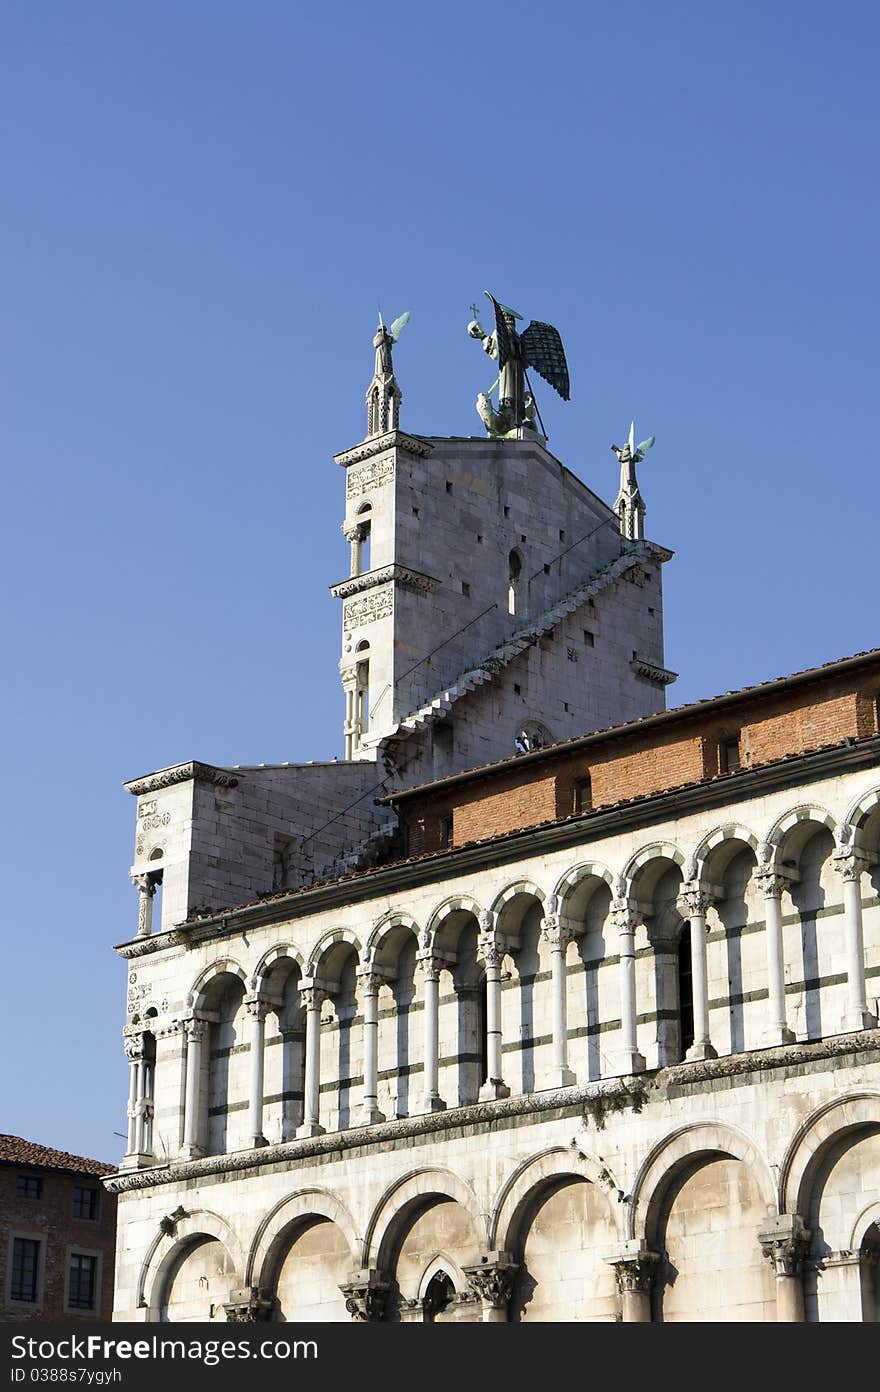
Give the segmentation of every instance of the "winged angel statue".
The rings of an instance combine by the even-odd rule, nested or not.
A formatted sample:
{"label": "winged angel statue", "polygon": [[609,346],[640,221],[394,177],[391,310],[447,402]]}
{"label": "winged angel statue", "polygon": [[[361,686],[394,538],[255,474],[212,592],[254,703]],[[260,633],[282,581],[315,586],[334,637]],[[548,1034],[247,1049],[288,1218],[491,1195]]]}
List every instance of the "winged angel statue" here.
{"label": "winged angel statue", "polygon": [[[553,325],[533,320],[522,333],[517,332],[516,323],[522,316],[496,300],[489,292],[484,291],[494,309],[495,329],[488,334],[479,321],[477,306],[472,306],[473,317],[467,328],[468,335],[481,341],[485,352],[498,363],[499,375],[488,391],[478,394],[476,408],[490,436],[498,438],[513,434],[524,426],[533,429],[537,409],[525,369],[531,367],[554,388],[563,400],[570,400],[569,372],[560,335]],[[496,412],[490,395],[497,385],[500,404]]]}

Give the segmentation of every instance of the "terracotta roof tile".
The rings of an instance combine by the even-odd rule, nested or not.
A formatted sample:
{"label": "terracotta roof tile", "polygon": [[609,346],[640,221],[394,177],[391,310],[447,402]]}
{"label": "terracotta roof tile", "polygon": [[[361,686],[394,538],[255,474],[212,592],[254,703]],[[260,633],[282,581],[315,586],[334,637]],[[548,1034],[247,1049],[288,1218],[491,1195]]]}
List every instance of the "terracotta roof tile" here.
{"label": "terracotta roof tile", "polygon": [[36,1143],[14,1135],[0,1134],[0,1163],[60,1170],[97,1176],[115,1172],[117,1167],[92,1159],[81,1157]]}

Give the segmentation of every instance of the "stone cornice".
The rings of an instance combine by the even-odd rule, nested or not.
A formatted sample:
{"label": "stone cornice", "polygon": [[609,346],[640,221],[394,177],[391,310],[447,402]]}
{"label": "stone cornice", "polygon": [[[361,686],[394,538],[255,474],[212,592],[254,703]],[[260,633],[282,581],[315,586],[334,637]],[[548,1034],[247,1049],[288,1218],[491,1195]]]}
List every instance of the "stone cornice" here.
{"label": "stone cornice", "polygon": [[274,1164],[289,1167],[313,1157],[363,1147],[380,1147],[411,1137],[441,1136],[445,1131],[560,1110],[573,1116],[580,1110],[604,1124],[604,1116],[631,1106],[640,1110],[653,1102],[664,1103],[671,1089],[706,1086],[717,1080],[780,1071],[847,1055],[880,1050],[880,1028],[810,1043],[789,1045],[674,1066],[649,1073],[626,1076],[584,1085],[478,1103],[437,1113],[429,1113],[254,1149],[189,1161],[181,1161],[113,1176],[102,1181],[110,1192],[118,1194],[182,1181],[235,1173]]}
{"label": "stone cornice", "polygon": [[177,784],[195,780],[232,788],[238,785],[239,778],[228,770],[195,761],[189,761],[122,784],[133,796],[153,793]]}
{"label": "stone cornice", "polygon": [[641,658],[635,658],[630,663],[630,668],[638,675],[658,684],[667,685],[677,680],[678,674]]}
{"label": "stone cornice", "polygon": [[133,959],[148,955],[167,948],[187,944],[187,933],[175,929],[118,945],[114,949],[117,954],[126,959]]}
{"label": "stone cornice", "polygon": [[433,577],[405,566],[399,563],[394,563],[351,578],[330,587],[330,593],[336,598],[345,598],[391,581],[411,589],[428,593],[436,589],[440,582]]}
{"label": "stone cornice", "polygon": [[363,461],[393,447],[412,455],[427,457],[432,453],[432,446],[423,440],[400,431],[391,431],[363,442],[359,445],[334,455],[335,462],[341,466],[346,467]]}

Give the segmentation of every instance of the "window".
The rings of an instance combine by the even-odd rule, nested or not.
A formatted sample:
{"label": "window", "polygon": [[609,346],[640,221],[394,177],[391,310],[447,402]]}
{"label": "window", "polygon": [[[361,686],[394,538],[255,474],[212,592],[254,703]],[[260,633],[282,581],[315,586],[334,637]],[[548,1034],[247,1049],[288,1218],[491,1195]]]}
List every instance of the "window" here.
{"label": "window", "polygon": [[722,738],[719,742],[719,771],[723,773],[734,772],[741,767],[739,735]]}
{"label": "window", "polygon": [[451,494],[453,491],[453,485],[451,481],[446,481],[446,486],[445,484],[447,494]]}
{"label": "window", "polygon": [[423,1301],[423,1309],[425,1322],[432,1322],[444,1311],[454,1298],[455,1292],[452,1280],[445,1271],[439,1271],[430,1279]]}
{"label": "window", "polygon": [[67,1305],[71,1309],[94,1310],[96,1301],[97,1256],[73,1253],[70,1258]]}
{"label": "window", "polygon": [[440,843],[442,848],[451,848],[453,844],[453,818],[451,814],[440,819]]}
{"label": "window", "polygon": [[549,564],[545,563],[543,569],[545,575],[550,575],[551,571],[551,568]]}
{"label": "window", "polygon": [[588,773],[575,780],[573,787],[573,813],[579,814],[592,810],[592,796],[591,779]]}
{"label": "window", "polygon": [[10,1296],[13,1301],[36,1303],[38,1296],[38,1273],[40,1241],[35,1239],[15,1238],[13,1242],[12,1271]]}
{"label": "window", "polygon": [[470,583],[463,581],[461,583],[462,592],[463,596],[468,597],[470,596]]}
{"label": "window", "polygon": [[43,1190],[43,1180],[39,1177],[24,1175],[18,1175],[16,1181],[16,1197],[25,1199],[38,1200],[42,1198]]}
{"label": "window", "polygon": [[559,529],[559,540],[564,541],[566,537],[565,529]]}
{"label": "window", "polygon": [[91,1220],[97,1220],[99,1213],[99,1191],[95,1187],[74,1186],[73,1197],[73,1217]]}
{"label": "window", "polygon": [[522,559],[518,550],[514,548],[509,552],[509,575],[508,602],[509,614],[516,615],[522,607],[518,603],[522,566]]}
{"label": "window", "polygon": [[584,643],[588,646],[595,646],[595,635],[590,631],[585,629],[583,632]]}

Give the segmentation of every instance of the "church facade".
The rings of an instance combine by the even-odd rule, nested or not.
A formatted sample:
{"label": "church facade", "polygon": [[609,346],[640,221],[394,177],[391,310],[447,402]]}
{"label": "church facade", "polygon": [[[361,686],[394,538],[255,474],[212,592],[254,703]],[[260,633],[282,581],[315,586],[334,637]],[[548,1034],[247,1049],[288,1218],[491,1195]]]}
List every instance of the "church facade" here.
{"label": "church facade", "polygon": [[556,459],[530,423],[488,440],[414,436],[401,431],[390,335],[379,325],[365,441],[342,454],[349,575],[333,587],[342,607],[343,761],[230,769],[192,761],[133,780],[138,931],[117,948],[130,969],[124,1041],[131,1069],[127,1155],[106,1186],[119,1196],[115,1318],[131,1320],[641,1321],[877,1320],[880,1309],[880,723],[880,651],[666,711],[661,572],[672,552],[646,538],[633,457],[621,457],[621,493],[610,508]]}

